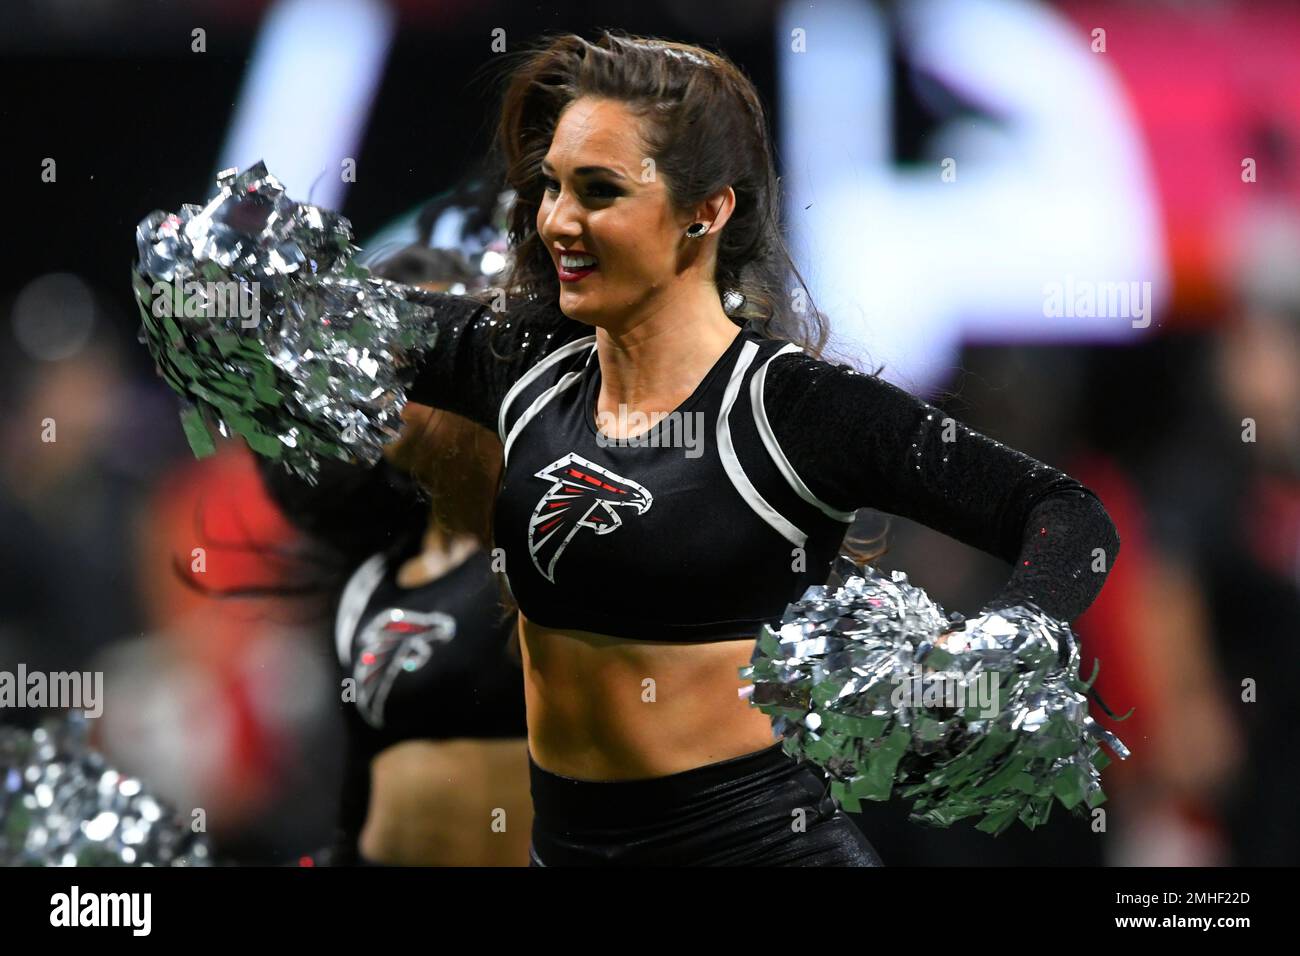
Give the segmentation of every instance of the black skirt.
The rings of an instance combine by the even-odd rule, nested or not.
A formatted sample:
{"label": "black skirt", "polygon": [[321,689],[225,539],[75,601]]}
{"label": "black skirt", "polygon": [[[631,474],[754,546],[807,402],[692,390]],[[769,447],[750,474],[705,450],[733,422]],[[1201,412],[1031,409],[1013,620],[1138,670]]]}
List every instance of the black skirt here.
{"label": "black skirt", "polygon": [[882,866],[881,860],[867,839],[835,802],[822,772],[785,754],[779,742],[763,750],[667,776],[631,781],[584,781],[551,773],[530,760],[531,792],[534,809],[530,866]]}

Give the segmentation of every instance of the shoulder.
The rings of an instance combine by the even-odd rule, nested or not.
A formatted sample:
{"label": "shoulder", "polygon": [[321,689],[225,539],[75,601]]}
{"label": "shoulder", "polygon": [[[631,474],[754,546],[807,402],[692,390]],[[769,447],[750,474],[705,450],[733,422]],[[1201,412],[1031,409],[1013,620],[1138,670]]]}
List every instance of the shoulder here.
{"label": "shoulder", "polygon": [[408,298],[429,310],[433,314],[438,332],[457,341],[467,338],[477,343],[494,342],[519,346],[508,350],[507,354],[525,358],[522,347],[533,337],[544,349],[551,340],[562,342],[590,331],[589,327],[567,317],[554,305],[519,303],[502,309],[490,292],[473,295],[462,295],[418,289],[405,289]]}
{"label": "shoulder", "polygon": [[[848,458],[832,436],[839,426],[829,413],[830,407],[853,407],[830,394],[830,403],[819,402],[814,386],[828,374],[838,374],[837,366],[813,356],[796,343],[746,332],[747,340],[729,394],[730,401],[753,412],[730,421],[726,436],[739,427],[735,448],[723,452],[736,459],[735,467],[755,475],[770,474],[760,498],[768,500],[798,530],[825,518],[839,524],[852,522],[856,506],[834,481],[827,481]],[[730,418],[732,405],[724,402],[724,413]],[[804,539],[790,538],[799,545]]]}
{"label": "shoulder", "polygon": [[526,310],[498,313],[489,312],[477,320],[487,324],[500,352],[515,356],[521,373],[549,360],[553,362],[557,352],[568,354],[576,349],[575,343],[582,342],[584,346],[595,343],[595,331],[593,327],[569,318],[555,307],[544,309]]}
{"label": "shoulder", "polygon": [[522,420],[530,407],[558,388],[571,383],[592,360],[596,344],[595,328],[565,317],[557,310],[502,318],[496,332],[499,350],[516,357],[503,382],[504,389],[497,411],[495,426],[499,436],[504,443],[512,428]]}
{"label": "shoulder", "polygon": [[828,411],[862,411],[863,404],[883,403],[888,406],[924,407],[924,402],[875,374],[864,372],[849,365],[813,355],[795,345],[781,342],[781,346],[769,346],[770,356],[764,364],[759,391],[767,413],[774,421],[822,414]]}
{"label": "shoulder", "polygon": [[341,666],[348,669],[352,662],[353,641],[372,597],[389,574],[392,566],[391,555],[382,551],[372,555],[355,569],[342,589],[335,612],[335,626],[334,631],[336,656]]}
{"label": "shoulder", "polygon": [[458,413],[491,430],[499,430],[499,413],[502,400],[517,382],[554,353],[590,333],[590,328],[563,315],[557,308],[520,304],[498,312],[490,301],[426,292],[419,294],[420,303],[432,306],[434,333],[424,351],[409,398],[420,403]]}
{"label": "shoulder", "polygon": [[[950,421],[942,410],[880,376],[800,351],[781,354],[773,358],[755,401],[755,413],[766,416],[772,434],[793,458],[820,470],[843,468],[854,460],[860,469],[899,461],[910,443],[934,426]],[[840,457],[825,455],[825,449],[839,449]]]}

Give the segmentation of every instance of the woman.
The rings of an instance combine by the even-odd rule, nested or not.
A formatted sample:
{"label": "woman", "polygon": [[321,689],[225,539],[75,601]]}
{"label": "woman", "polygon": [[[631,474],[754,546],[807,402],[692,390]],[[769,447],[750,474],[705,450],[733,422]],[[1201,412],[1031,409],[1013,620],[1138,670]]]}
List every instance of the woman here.
{"label": "woman", "polygon": [[[749,662],[756,634],[809,585],[823,582],[857,507],[871,507],[910,517],[1015,563],[1015,573],[994,604],[1033,600],[1058,617],[1072,620],[1094,599],[1119,548],[1114,528],[1096,497],[1069,476],[971,431],[887,382],[819,361],[820,325],[787,291],[789,264],[779,233],[777,183],[763,110],[749,82],[724,58],[688,45],[605,35],[595,43],[561,36],[517,64],[506,89],[498,136],[516,198],[510,221],[514,253],[502,313],[433,295],[439,333],[410,398],[456,412],[498,432],[506,458],[493,523],[519,614],[534,811],[532,864],[880,864],[874,850],[826,795],[822,777],[785,756],[766,716],[743,701],[737,671]],[[693,423],[705,425],[702,444],[682,441]],[[635,429],[639,413],[659,422]]]}
{"label": "woman", "polygon": [[[438,292],[410,292],[429,306],[437,342],[422,356],[408,398],[494,430],[502,444],[502,468],[492,519],[494,568],[500,559],[516,604],[526,702],[534,865],[733,864],[879,865],[877,854],[826,793],[823,776],[785,755],[765,714],[748,706],[737,672],[750,662],[756,635],[809,586],[825,581],[857,508],[870,507],[912,518],[1014,563],[1009,583],[985,608],[1032,602],[1061,620],[1072,621],[1093,602],[1119,550],[1115,528],[1095,495],[1071,477],[966,428],[892,385],[818,358],[824,331],[792,269],[779,232],[777,184],[765,117],[752,85],[723,57],[686,45],[604,34],[596,43],[562,36],[520,61],[507,86],[497,134],[514,198],[510,215],[512,255],[502,288],[480,302]],[[141,225],[150,236],[158,213]]]}
{"label": "woman", "polygon": [[[333,637],[340,673],[347,742],[341,810],[331,863],[342,864],[525,866],[531,819],[522,686],[513,614],[504,613],[485,547],[490,535],[491,492],[500,469],[501,447],[492,434],[456,415],[407,404],[402,438],[385,449],[385,459],[374,469],[323,461],[321,480],[311,487],[265,459],[258,459],[266,488],[292,522],[341,556],[350,573],[337,604]],[[476,281],[464,253],[418,246],[397,251],[374,272],[431,290]]]}

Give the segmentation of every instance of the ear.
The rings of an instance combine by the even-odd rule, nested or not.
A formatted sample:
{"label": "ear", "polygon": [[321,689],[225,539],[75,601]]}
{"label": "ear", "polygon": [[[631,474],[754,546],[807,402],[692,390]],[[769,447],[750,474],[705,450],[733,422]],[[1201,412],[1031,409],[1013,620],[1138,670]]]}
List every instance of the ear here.
{"label": "ear", "polygon": [[727,186],[695,207],[693,216],[687,224],[694,222],[702,222],[710,226],[705,235],[717,235],[726,224],[734,211],[736,203],[734,188]]}

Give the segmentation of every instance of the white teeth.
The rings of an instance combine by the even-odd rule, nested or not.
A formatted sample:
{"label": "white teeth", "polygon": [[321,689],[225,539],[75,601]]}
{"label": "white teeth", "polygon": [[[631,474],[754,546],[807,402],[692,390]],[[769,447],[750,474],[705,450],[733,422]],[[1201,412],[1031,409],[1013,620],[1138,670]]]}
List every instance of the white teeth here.
{"label": "white teeth", "polygon": [[597,261],[594,256],[571,254],[561,254],[560,259],[562,267],[574,269],[595,266]]}

